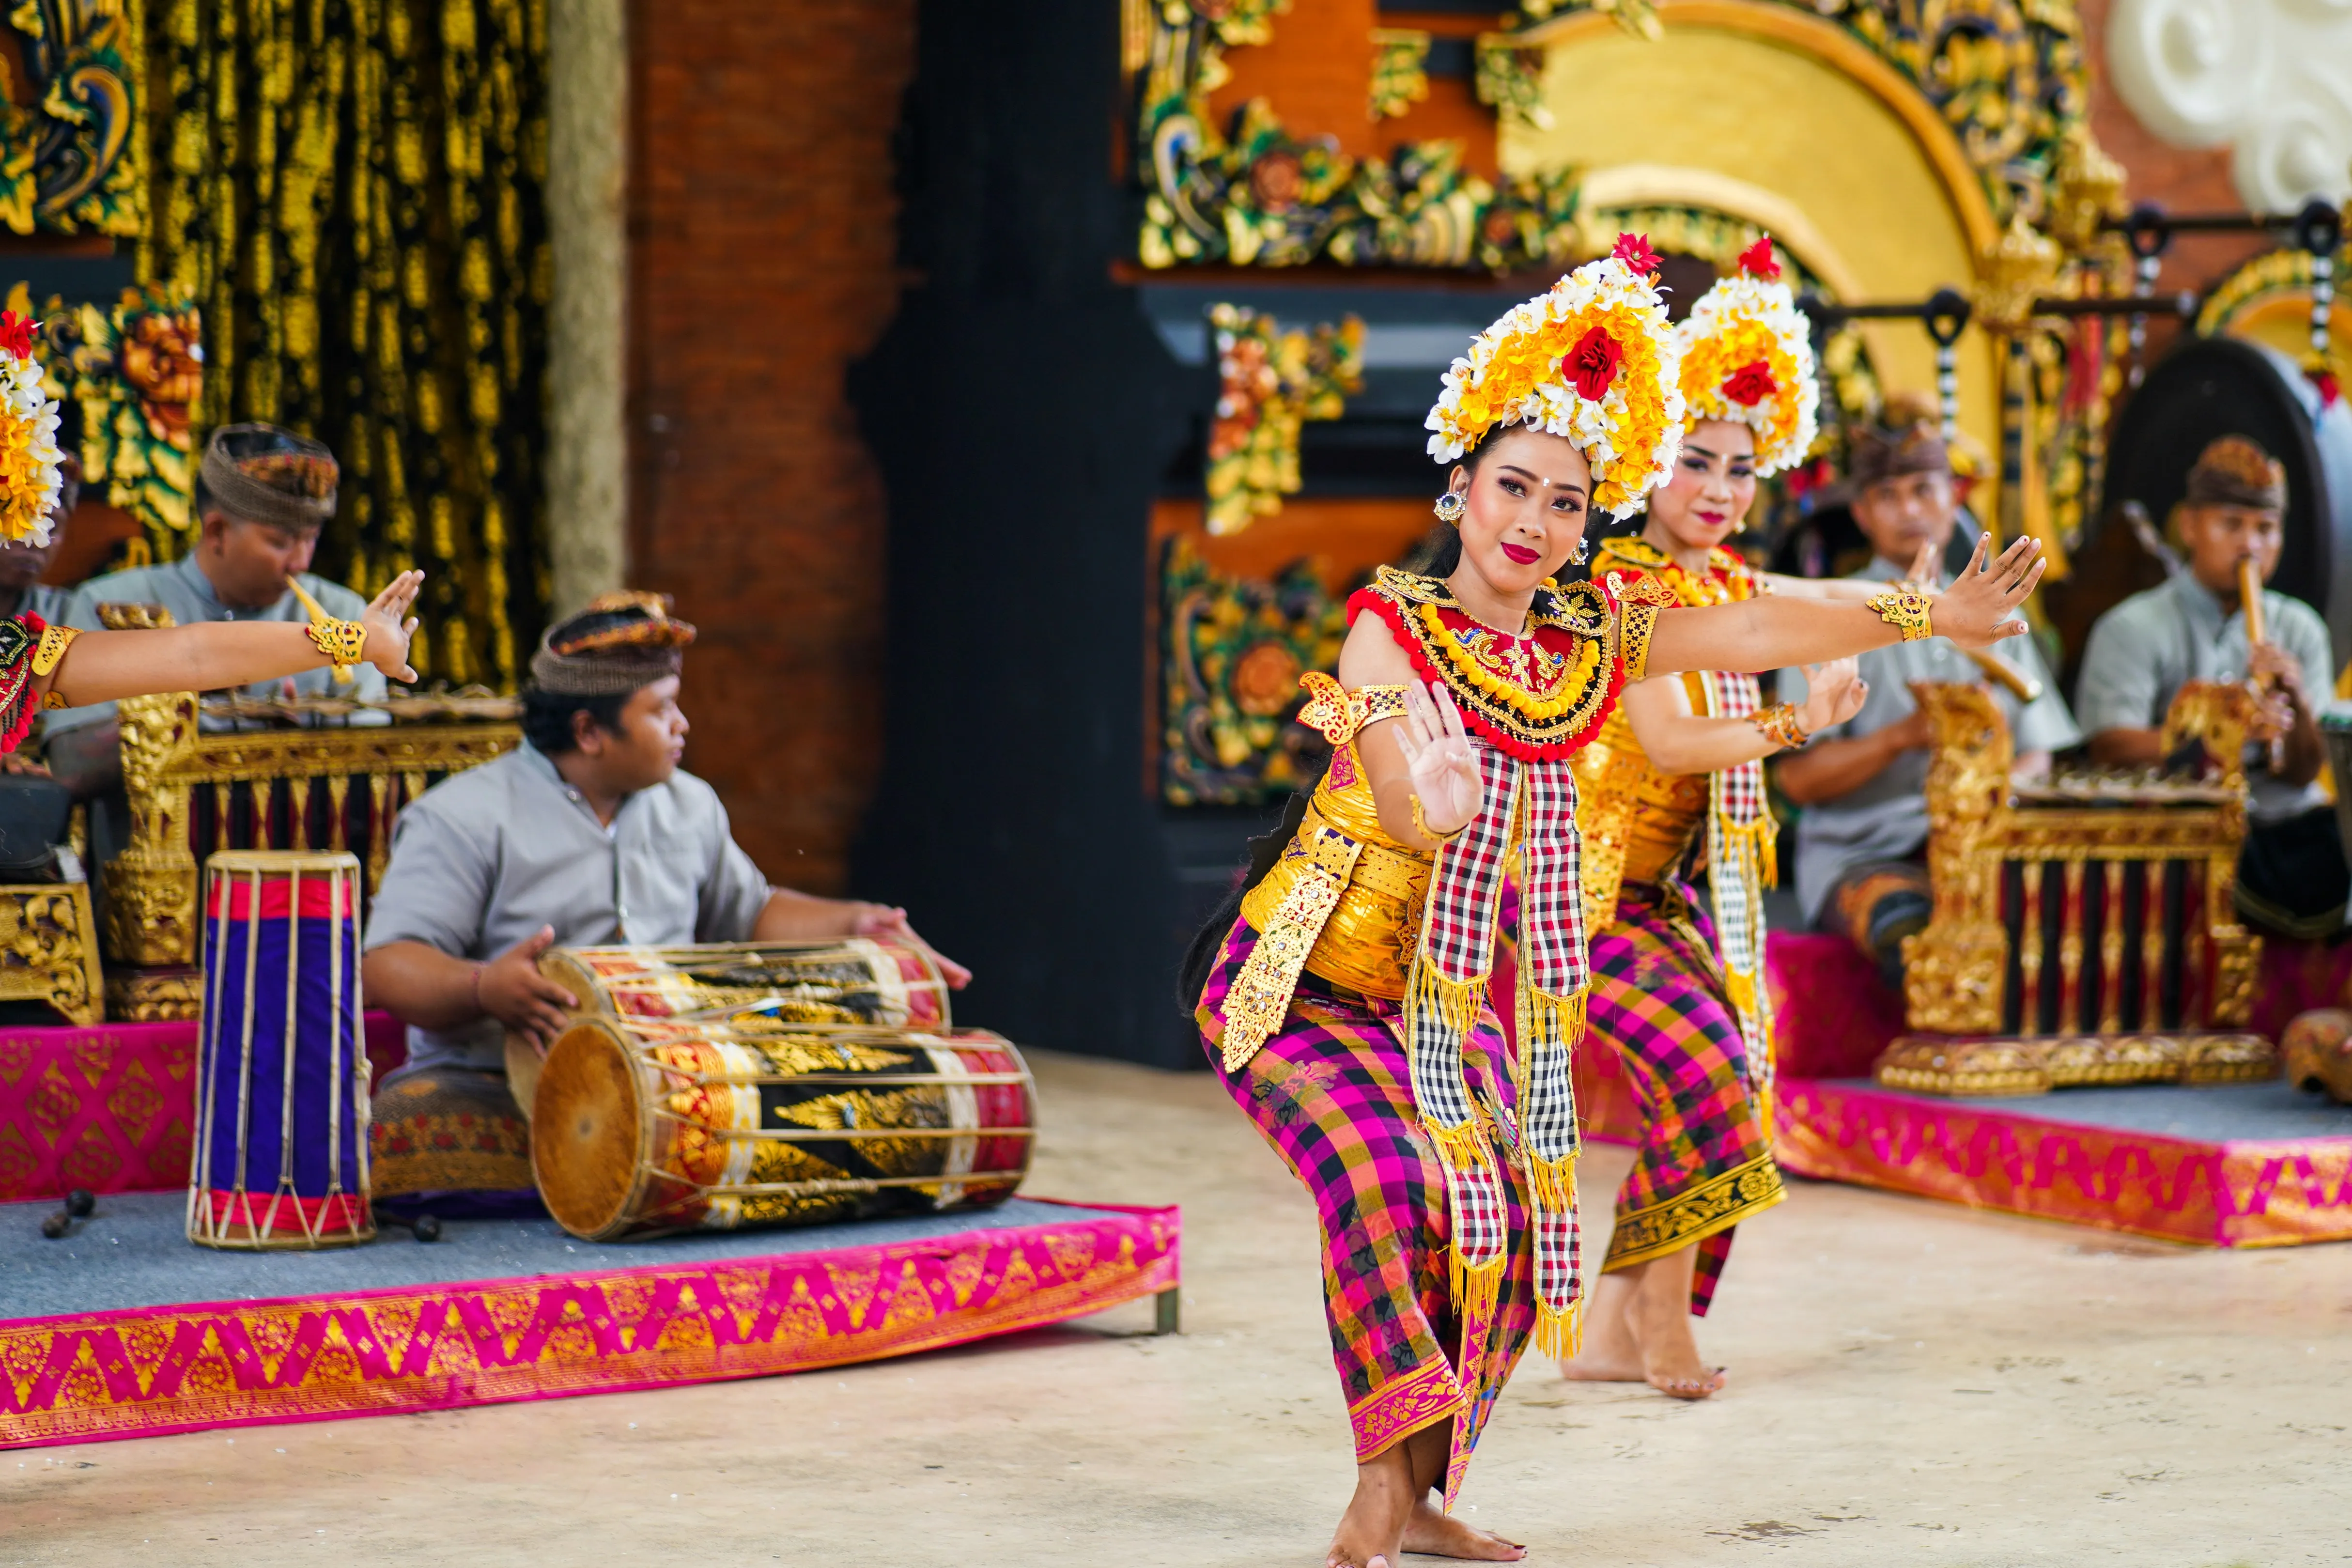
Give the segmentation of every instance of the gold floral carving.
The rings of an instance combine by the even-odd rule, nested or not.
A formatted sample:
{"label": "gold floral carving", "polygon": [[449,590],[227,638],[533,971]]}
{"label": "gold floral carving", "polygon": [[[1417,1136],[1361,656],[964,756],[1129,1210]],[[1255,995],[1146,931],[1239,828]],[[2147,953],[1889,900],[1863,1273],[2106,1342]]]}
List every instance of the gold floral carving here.
{"label": "gold floral carving", "polygon": [[74,1024],[85,1026],[99,1021],[102,988],[97,938],[89,889],[85,883],[0,886],[0,1000],[30,1000],[47,1004]]}
{"label": "gold floral carving", "polygon": [[2198,1085],[2267,1080],[2278,1075],[2278,1056],[2268,1040],[2249,1032],[2213,1034],[2106,1034],[1971,1040],[1907,1036],[1897,1038],[1879,1058],[1873,1076],[1883,1087],[1938,1095],[1986,1097],[2036,1095],[2062,1088],[2163,1083]]}

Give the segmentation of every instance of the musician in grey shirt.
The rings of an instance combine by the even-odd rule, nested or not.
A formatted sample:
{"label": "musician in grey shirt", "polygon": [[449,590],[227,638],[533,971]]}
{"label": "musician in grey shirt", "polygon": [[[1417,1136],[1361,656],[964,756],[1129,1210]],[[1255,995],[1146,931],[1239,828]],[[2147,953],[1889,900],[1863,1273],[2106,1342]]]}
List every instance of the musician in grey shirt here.
{"label": "musician in grey shirt", "polygon": [[[368,998],[410,1024],[410,1068],[458,1067],[500,1071],[510,1030],[543,1049],[576,1000],[538,972],[537,960],[549,947],[869,937],[919,945],[901,910],[772,888],[731,837],[726,812],[709,784],[677,769],[688,724],[677,706],[683,648],[694,635],[657,595],[608,595],[551,630],[532,662],[522,748],[438,784],[402,812],[367,927],[362,980]],[[969,973],[942,958],[950,980],[960,986]]]}
{"label": "musician in grey shirt", "polygon": [[[1896,989],[1901,986],[1901,939],[1924,928],[1933,905],[1922,855],[1930,829],[1925,794],[1932,734],[1909,689],[1912,680],[1983,683],[1987,673],[1957,647],[1939,637],[1869,650],[1857,661],[1868,695],[1853,718],[1825,730],[1773,764],[1781,793],[1802,808],[1794,858],[1797,890],[1807,923],[1852,937]],[[1904,429],[1864,431],[1854,441],[1847,481],[1854,521],[1874,546],[1874,559],[1855,577],[1894,583],[1915,572],[1938,575],[1960,513],[1946,445],[1928,425]],[[2030,637],[2005,641],[1994,654],[2042,694],[2024,704],[1996,685],[1992,696],[2011,726],[2018,771],[2028,774],[2047,770],[2051,753],[2082,739]],[[1805,689],[1801,670],[1781,671],[1780,696],[1796,701]]]}
{"label": "musician in grey shirt", "polygon": [[2094,758],[2107,766],[2147,767],[2163,763],[2161,728],[2174,697],[2189,680],[2239,681],[2259,677],[2264,686],[2260,732],[2246,752],[2250,830],[2241,856],[2235,889],[2238,910],[2250,920],[2284,936],[2310,938],[2328,936],[2343,926],[2348,880],[2335,810],[2315,781],[2325,755],[2315,712],[2333,687],[2335,667],[2328,627],[2313,608],[2281,593],[2262,592],[2265,639],[2250,647],[2239,579],[2239,563],[2249,560],[2264,581],[2275,571],[2282,547],[2285,484],[2284,468],[2244,437],[2230,437],[2210,444],[2189,475],[2186,497],[2174,520],[2185,566],[2163,585],[2128,597],[2098,619],[2086,646],[2076,698]]}

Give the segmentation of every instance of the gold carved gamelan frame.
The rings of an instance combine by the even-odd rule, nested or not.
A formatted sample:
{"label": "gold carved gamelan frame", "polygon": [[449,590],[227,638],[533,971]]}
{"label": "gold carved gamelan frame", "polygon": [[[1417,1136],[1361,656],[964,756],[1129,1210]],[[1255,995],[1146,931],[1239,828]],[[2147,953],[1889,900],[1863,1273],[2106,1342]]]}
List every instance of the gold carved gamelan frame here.
{"label": "gold carved gamelan frame", "polygon": [[[1911,689],[1935,730],[1927,794],[1933,914],[1927,929],[1905,940],[1907,1034],[1881,1057],[1875,1075],[1886,1086],[1948,1093],[2032,1093],[2075,1083],[2210,1082],[2270,1077],[2276,1064],[2269,1044],[2247,1031],[2263,940],[2238,922],[2232,901],[2235,868],[2246,828],[2243,751],[2253,700],[2241,685],[2197,681],[2183,687],[2166,716],[2162,744],[2168,758],[2195,742],[2208,762],[2202,779],[2064,783],[2021,794],[2011,787],[2012,736],[1988,690],[1970,684],[1914,682]],[[2045,938],[2053,886],[2057,889],[2057,940]]]}
{"label": "gold carved gamelan frame", "polygon": [[[117,968],[106,986],[110,1016],[128,1022],[195,1016],[201,988],[192,966],[199,961],[197,805],[202,801],[220,847],[237,837],[253,847],[350,849],[362,859],[363,891],[372,899],[389,856],[392,829],[399,812],[437,779],[488,762],[520,744],[520,727],[508,722],[396,724],[218,733],[200,731],[196,694],[184,692],[123,700],[120,705],[122,771],[130,811],[129,843],[103,869],[106,952]],[[354,791],[366,805],[364,842],[350,841]]]}

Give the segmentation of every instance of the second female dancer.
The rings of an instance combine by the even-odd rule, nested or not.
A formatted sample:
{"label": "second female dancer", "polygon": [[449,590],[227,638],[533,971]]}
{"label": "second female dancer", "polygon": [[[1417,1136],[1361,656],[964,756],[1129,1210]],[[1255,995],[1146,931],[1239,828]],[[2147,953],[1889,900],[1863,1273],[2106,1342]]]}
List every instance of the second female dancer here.
{"label": "second female dancer", "polygon": [[[1356,1489],[1328,1550],[1332,1568],[1399,1568],[1402,1552],[1511,1562],[1523,1549],[1450,1516],[1479,1432],[1528,1338],[1556,1356],[1574,1352],[1582,1296],[1573,1182],[1579,1143],[1569,1053],[1584,1025],[1588,970],[1571,756],[1598,733],[1626,682],[1654,674],[1821,662],[1929,634],[1979,647],[2023,631],[2008,618],[2042,574],[2030,539],[1989,563],[1981,543],[1969,570],[1937,599],[1884,586],[1864,605],[1763,597],[1698,608],[1672,607],[1654,585],[1557,584],[1596,510],[1627,517],[1671,471],[1684,427],[1677,356],[1646,242],[1629,237],[1494,324],[1445,374],[1430,450],[1452,473],[1437,509],[1459,539],[1425,576],[1386,570],[1355,598],[1337,675],[1310,674],[1305,720],[1334,742],[1334,758],[1296,826],[1197,943],[1187,978],[1206,1047],[1230,1093],[1311,1193],[1320,1215],[1325,1301],[1358,1463]],[[1514,1048],[1507,1048],[1486,994],[1506,866],[1516,867],[1523,907]]]}
{"label": "second female dancer", "polygon": [[[1618,1052],[1634,1087],[1643,1122],[1635,1165],[1624,1181],[1581,1352],[1561,1364],[1571,1379],[1644,1381],[1676,1397],[1703,1398],[1721,1388],[1724,1373],[1701,1363],[1689,1321],[1707,1310],[1738,1222],[1782,1201],[1782,1186],[1769,1151],[1770,1014],[1762,971],[1764,889],[1773,879],[1775,820],[1767,806],[1760,760],[1857,712],[1867,692],[1849,658],[1811,670],[1805,703],[1764,707],[1754,675],[1720,669],[1636,682],[1576,762],[1585,913],[1591,925],[1588,1047]],[[1743,603],[1763,594],[1864,603],[1885,584],[1782,577],[1755,572],[1722,543],[1743,527],[1760,479],[1803,462],[1817,435],[1817,381],[1808,332],[1765,237],[1740,258],[1738,270],[1704,294],[1676,331],[1685,426],[1671,479],[1651,495],[1642,532],[1599,541],[1591,574],[1622,594],[1649,584],[1685,607]],[[1707,870],[1711,921],[1682,875],[1694,859]]]}

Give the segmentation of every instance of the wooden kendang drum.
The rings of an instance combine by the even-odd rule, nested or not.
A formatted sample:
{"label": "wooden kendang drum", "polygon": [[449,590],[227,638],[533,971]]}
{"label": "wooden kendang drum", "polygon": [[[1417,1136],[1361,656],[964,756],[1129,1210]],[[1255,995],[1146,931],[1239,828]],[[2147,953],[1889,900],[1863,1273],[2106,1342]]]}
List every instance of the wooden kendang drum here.
{"label": "wooden kendang drum", "polygon": [[602,1240],[688,1229],[816,1223],[895,1213],[928,1212],[1000,1202],[1014,1194],[1029,1165],[1035,1127],[1034,1081],[1016,1047],[995,1034],[789,1024],[749,1008],[730,1018],[583,1017],[553,1043],[538,1075],[532,1115],[532,1162],[541,1196],[560,1225],[583,1239]]}
{"label": "wooden kendang drum", "polygon": [[2194,776],[2061,777],[2040,786],[2011,785],[2012,738],[1990,695],[1976,685],[1913,682],[1912,689],[1936,731],[1927,787],[1932,923],[1905,943],[1907,1034],[1881,1055],[1874,1075],[1883,1086],[1938,1094],[2032,1094],[2072,1085],[2263,1080],[2277,1073],[2272,1044],[2248,1029],[2262,940],[2237,922],[2232,900],[2235,867],[2245,830],[2243,745],[2253,698],[2238,684],[2189,682],[2173,701],[2163,730],[2168,757],[2202,751],[2204,771]]}
{"label": "wooden kendang drum", "polygon": [[364,1242],[373,1237],[367,1159],[369,1067],[362,1031],[359,962],[360,861],[349,853],[264,850],[219,852],[209,858],[203,906],[204,976],[194,1146],[186,1226],[190,1241],[223,1248],[294,1249]]}
{"label": "wooden kendang drum", "polygon": [[632,1017],[673,1017],[753,1008],[782,1021],[938,1029],[950,1023],[949,987],[930,954],[919,949],[856,939],[826,943],[746,942],[662,948],[624,947],[555,949],[541,960],[541,972],[573,993],[584,1011]]}

